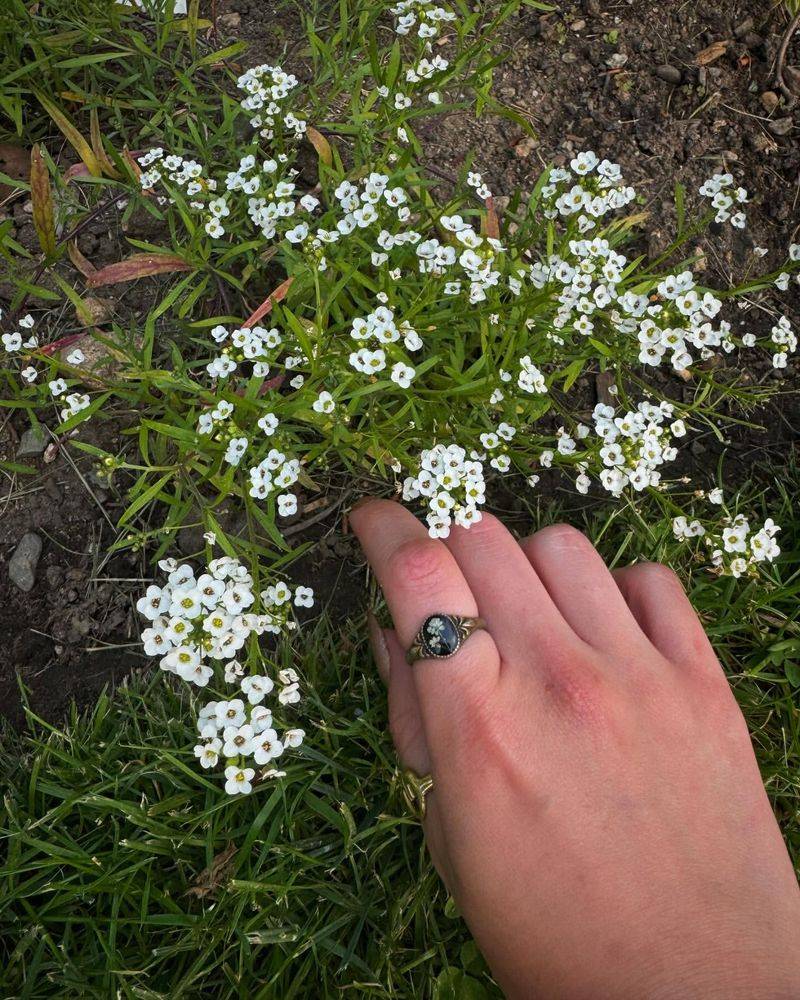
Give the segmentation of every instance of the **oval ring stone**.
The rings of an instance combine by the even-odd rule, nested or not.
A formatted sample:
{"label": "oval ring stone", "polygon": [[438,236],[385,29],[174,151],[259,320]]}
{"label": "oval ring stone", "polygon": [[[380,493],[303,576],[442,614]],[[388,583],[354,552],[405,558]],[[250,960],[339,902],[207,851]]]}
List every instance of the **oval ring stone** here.
{"label": "oval ring stone", "polygon": [[453,655],[458,649],[460,644],[460,635],[456,624],[452,617],[442,614],[435,614],[426,619],[421,629],[423,644],[427,653],[434,657],[445,657]]}

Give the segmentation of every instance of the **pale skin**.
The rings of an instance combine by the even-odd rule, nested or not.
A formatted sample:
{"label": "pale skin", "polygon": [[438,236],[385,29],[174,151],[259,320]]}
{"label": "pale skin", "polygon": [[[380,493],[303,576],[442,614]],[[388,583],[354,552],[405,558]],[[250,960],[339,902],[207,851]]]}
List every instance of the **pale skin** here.
{"label": "pale skin", "polygon": [[[676,576],[661,564],[642,564],[610,572],[585,535],[564,525],[549,527],[520,543],[490,514],[468,530],[454,528],[447,540],[433,540],[411,513],[391,501],[366,499],[354,507],[350,521],[387,600],[395,630],[370,626],[378,668],[388,687],[390,728],[402,764],[434,779],[423,828],[432,858],[504,992],[511,999],[787,1000],[800,996],[800,889],[761,779],[745,723],[709,641]],[[404,656],[424,618],[436,612],[484,617],[488,629],[474,633],[452,658],[406,664]]]}

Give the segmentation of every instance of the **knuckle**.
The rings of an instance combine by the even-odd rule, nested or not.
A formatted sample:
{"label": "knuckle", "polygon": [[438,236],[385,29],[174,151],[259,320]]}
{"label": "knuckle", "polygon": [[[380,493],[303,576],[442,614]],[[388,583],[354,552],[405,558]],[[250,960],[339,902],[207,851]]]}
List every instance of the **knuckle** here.
{"label": "knuckle", "polygon": [[388,571],[390,576],[407,588],[429,587],[440,578],[445,566],[446,552],[439,541],[432,538],[406,540],[396,548],[388,560]]}
{"label": "knuckle", "polygon": [[631,579],[638,588],[647,589],[654,587],[681,587],[677,576],[672,569],[662,563],[652,562],[642,562],[631,568]]}
{"label": "knuckle", "polygon": [[583,533],[569,524],[560,523],[543,528],[533,536],[537,545],[543,545],[557,549],[583,549],[592,545]]}

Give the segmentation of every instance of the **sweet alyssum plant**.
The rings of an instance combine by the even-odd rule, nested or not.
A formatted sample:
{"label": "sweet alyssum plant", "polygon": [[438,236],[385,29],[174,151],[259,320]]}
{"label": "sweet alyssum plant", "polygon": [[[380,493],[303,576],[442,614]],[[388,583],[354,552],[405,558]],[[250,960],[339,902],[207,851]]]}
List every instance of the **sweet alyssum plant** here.
{"label": "sweet alyssum plant", "polygon": [[[96,451],[108,473],[127,468],[140,472],[123,524],[166,501],[157,528],[126,533],[126,545],[157,538],[156,557],[168,557],[176,529],[195,518],[258,572],[285,558],[284,519],[296,515],[306,497],[324,489],[330,467],[390,476],[405,501],[420,509],[434,538],[477,521],[494,482],[535,491],[542,469],[558,468],[578,489],[635,502],[645,495],[673,520],[673,530],[719,573],[746,575],[778,556],[777,525],[747,516],[738,498],[702,484],[685,504],[685,481],[669,471],[693,431],[723,422],[722,401],[758,402],[760,391],[736,385],[750,357],[767,352],[775,369],[783,369],[798,346],[789,318],[779,315],[765,335],[734,307],[736,296],[786,290],[800,262],[800,246],[790,246],[784,267],[726,290],[707,287],[702,252],[680,255],[713,222],[744,228],[748,195],[729,174],[715,174],[696,192],[697,222],[687,225],[684,193],[678,188],[678,231],[673,245],[654,261],[630,251],[633,232],[645,219],[618,165],[586,151],[543,175],[499,217],[490,188],[471,156],[457,176],[441,178],[453,165],[428,160],[422,134],[430,117],[464,106],[470,90],[486,105],[486,41],[516,4],[507,4],[493,22],[457,3],[404,0],[394,5],[353,3],[353,19],[328,46],[313,31],[309,81],[270,63],[231,76],[237,100],[220,99],[220,122],[165,123],[135,164],[130,202],[163,222],[170,245],[136,245],[189,273],[175,281],[146,322],[142,340],[119,337],[125,378],[100,378],[101,389],[85,392],[78,359],[42,358],[24,331],[4,346],[19,359],[31,395],[42,370],[53,396],[67,401],[61,416],[70,430],[110,396],[142,409],[139,464]],[[300,739],[277,731],[238,697],[201,712],[200,763],[227,760],[228,791],[247,790],[253,776],[246,762],[264,732],[260,755]],[[154,595],[159,611],[144,635],[149,653],[169,642],[162,664],[196,683],[211,679],[204,651],[224,652],[211,624],[217,604],[183,617],[166,590]],[[277,610],[268,600],[257,616],[229,610],[223,596],[225,641],[246,641]],[[583,380],[601,370],[612,374],[611,403],[587,404]],[[226,537],[218,513],[233,497],[246,513],[247,532]],[[268,686],[254,653],[241,694]],[[215,288],[225,289],[226,313],[211,316],[207,304]],[[242,584],[249,571],[237,563],[223,564]],[[376,41],[391,28],[395,36],[381,48]],[[171,579],[189,571],[170,564]]]}

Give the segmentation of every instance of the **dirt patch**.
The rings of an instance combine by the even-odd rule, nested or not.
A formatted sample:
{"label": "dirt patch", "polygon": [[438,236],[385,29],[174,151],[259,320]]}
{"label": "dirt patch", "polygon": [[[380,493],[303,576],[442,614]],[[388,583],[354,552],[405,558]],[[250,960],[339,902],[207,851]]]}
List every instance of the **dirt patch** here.
{"label": "dirt patch", "polygon": [[[116,680],[144,660],[133,643],[131,595],[140,590],[138,558],[129,552],[110,558],[105,554],[116,534],[112,527],[114,514],[119,512],[115,499],[94,479],[90,463],[53,446],[45,456],[18,457],[23,430],[7,421],[0,436],[0,458],[29,466],[34,474],[7,476],[0,506],[0,701],[0,713],[17,726],[24,720],[19,684],[24,685],[31,710],[50,721],[61,717],[73,697],[81,704],[88,704],[106,683]],[[23,536],[31,532],[41,541],[41,554],[28,568],[33,575],[33,588],[26,593],[9,578],[10,560]],[[90,436],[102,433],[106,442],[115,437],[119,430],[111,423],[83,431]]]}
{"label": "dirt patch", "polygon": [[[783,5],[745,1],[683,4],[584,0],[543,16],[528,7],[497,40],[507,59],[494,75],[494,93],[533,127],[532,137],[517,122],[491,115],[475,121],[465,114],[437,120],[425,137],[431,159],[451,172],[472,155],[500,201],[517,188],[530,190],[545,163],[562,163],[586,147],[622,164],[626,177],[642,195],[649,215],[650,250],[657,250],[670,240],[674,218],[672,195],[676,179],[693,195],[704,179],[719,168],[729,169],[753,197],[744,235],[727,227],[714,235],[711,265],[721,278],[743,272],[756,246],[768,249],[758,267],[776,267],[797,234],[800,173],[799,113],[774,86],[775,59],[787,18]],[[32,710],[48,719],[59,719],[72,697],[86,706],[106,682],[114,682],[143,661],[133,643],[137,630],[133,600],[145,568],[132,553],[106,558],[119,499],[92,480],[88,462],[75,467],[60,453],[52,463],[27,458],[36,475],[6,479],[0,509],[0,712],[18,726],[23,720],[16,675],[29,689]],[[352,614],[364,601],[363,572],[351,538],[342,531],[343,503],[295,534],[294,541],[315,544],[292,571],[299,581],[311,582],[334,615]],[[241,36],[253,44],[246,57],[248,65],[274,57],[302,74],[295,15],[290,9],[266,18],[261,0],[226,0],[218,5],[220,40]],[[795,410],[783,403],[768,416],[769,432],[737,432],[727,447],[747,474],[754,458],[781,457],[800,424]],[[114,219],[104,218],[81,235],[79,247],[96,265],[121,258],[123,240]],[[8,580],[8,562],[23,534],[34,531],[43,542],[32,591],[24,593]],[[0,433],[0,457],[14,461],[25,426],[15,418]],[[11,208],[18,240],[33,248],[36,243],[29,210],[21,200]],[[151,289],[123,291],[115,307],[130,318],[146,310]],[[720,446],[708,436],[692,445],[697,469],[712,472]],[[114,441],[114,425],[97,419],[81,430]],[[800,34],[787,52],[787,65],[800,67]],[[506,515],[519,508],[512,497],[499,504]],[[184,535],[184,555],[199,548]],[[768,322],[756,309],[746,321]],[[717,42],[718,56],[702,56]]]}

